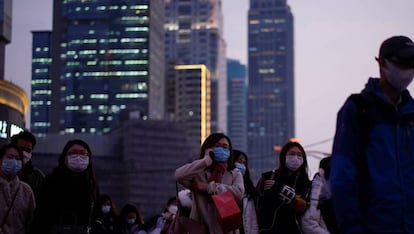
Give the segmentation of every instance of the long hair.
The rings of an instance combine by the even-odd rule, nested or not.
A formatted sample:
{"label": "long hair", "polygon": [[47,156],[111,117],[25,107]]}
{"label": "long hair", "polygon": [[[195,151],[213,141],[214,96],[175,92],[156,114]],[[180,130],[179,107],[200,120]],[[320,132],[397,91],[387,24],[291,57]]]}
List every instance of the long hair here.
{"label": "long hair", "polygon": [[243,176],[244,185],[246,194],[249,199],[257,196],[258,194],[258,193],[252,181],[250,174],[248,160],[247,154],[242,151],[235,149],[233,151],[234,158],[234,162],[237,162],[240,157],[243,156],[244,156],[245,160],[245,164],[246,168],[245,174]]}
{"label": "long hair", "polygon": [[297,172],[300,173],[300,178],[307,180],[305,181],[310,181],[309,179],[308,170],[308,166],[307,157],[305,151],[303,147],[300,143],[296,142],[292,142],[290,141],[283,146],[280,153],[279,160],[279,172],[286,175],[288,173],[288,169],[286,166],[286,157],[289,150],[294,147],[298,147],[302,154],[303,162],[303,163]]}
{"label": "long hair", "polygon": [[119,216],[119,221],[121,226],[125,226],[125,221],[128,213],[135,213],[136,215],[136,223],[140,225],[144,224],[144,220],[138,208],[134,205],[130,203],[128,203],[124,205]]}
{"label": "long hair", "polygon": [[98,197],[98,191],[95,173],[93,167],[92,152],[88,144],[82,140],[78,139],[74,139],[67,142],[62,151],[59,157],[58,161],[59,165],[58,166],[58,170],[61,170],[68,167],[65,164],[65,158],[70,148],[74,145],[79,145],[83,147],[87,150],[89,158],[89,163],[86,172],[89,181],[90,191],[91,198],[95,201],[97,201]]}
{"label": "long hair", "polygon": [[110,212],[113,216],[117,216],[117,210],[116,206],[113,201],[111,197],[107,194],[100,194],[98,203],[99,202],[97,206],[94,207],[96,207],[96,211],[95,212],[99,213],[101,210],[101,206],[107,201],[111,202],[110,203],[110,205],[111,209]]}
{"label": "long hair", "polygon": [[203,158],[205,155],[206,150],[209,148],[214,148],[217,143],[223,138],[227,139],[227,140],[229,144],[230,157],[229,158],[227,161],[228,166],[227,169],[230,170],[234,169],[234,158],[233,154],[232,145],[230,138],[226,135],[222,133],[213,133],[206,138],[201,146],[200,152],[199,159]]}

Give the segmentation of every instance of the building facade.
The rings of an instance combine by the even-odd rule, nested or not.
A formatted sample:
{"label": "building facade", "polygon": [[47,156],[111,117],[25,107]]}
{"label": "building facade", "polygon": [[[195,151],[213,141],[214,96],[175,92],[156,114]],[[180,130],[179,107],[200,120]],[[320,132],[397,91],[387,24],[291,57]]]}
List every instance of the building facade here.
{"label": "building facade", "polygon": [[11,42],[12,18],[12,0],[0,0],[0,146],[8,142],[11,136],[21,131],[26,125],[25,115],[27,112],[29,107],[28,98],[24,90],[18,86],[6,80],[4,69],[5,65],[5,48],[7,44]]}
{"label": "building facade", "polygon": [[227,126],[228,128],[227,132],[232,142],[233,148],[241,150],[247,153],[247,130],[246,126],[247,114],[247,87],[246,66],[242,64],[238,60],[228,59],[227,62],[228,92],[228,122]]}
{"label": "building facade", "polygon": [[10,82],[0,79],[0,145],[8,142],[11,136],[18,133],[25,128],[25,115],[28,109],[28,98],[24,90]]}
{"label": "building facade", "polygon": [[227,129],[227,88],[225,43],[223,37],[223,20],[221,4],[221,0],[164,0],[166,5],[166,16],[165,27],[166,39],[166,56],[169,60],[181,65],[200,64],[204,64],[211,73],[211,86],[212,90],[211,109],[211,125],[212,131],[218,131],[225,132]]}
{"label": "building facade", "polygon": [[[164,119],[164,78],[164,5],[162,0],[146,1],[141,0],[131,1],[105,0],[107,1],[54,1],[53,26],[50,40],[51,66],[50,70],[51,84],[51,102],[47,122],[47,132],[64,134],[79,133],[105,134],[109,132],[120,124],[119,113],[130,106],[139,106],[142,110],[144,117],[150,119]],[[36,88],[43,89],[39,86],[33,86],[31,91],[36,92]],[[39,44],[36,40],[41,38],[34,36],[34,44]]]}
{"label": "building facade", "polygon": [[199,147],[211,132],[211,121],[210,117],[211,109],[211,75],[206,66],[201,64],[202,65],[175,65],[175,91],[174,89],[175,96],[175,120],[183,126],[185,130],[187,141],[198,154]]}
{"label": "building facade", "polygon": [[50,119],[49,115],[50,111],[52,96],[51,61],[52,61],[50,48],[51,40],[51,31],[36,31],[32,33],[33,38],[32,49],[32,80],[31,84],[32,88],[31,99],[31,131],[38,136],[46,136],[50,127]]}
{"label": "building facade", "polygon": [[294,85],[294,53],[293,16],[290,9],[285,0],[251,0],[248,15],[248,61],[249,71],[248,116],[248,151],[250,158],[250,163],[253,170],[253,177],[258,178],[262,172],[276,168],[278,164],[277,153],[273,151],[274,146],[281,146],[294,136],[295,131],[294,126],[294,96],[295,92]]}
{"label": "building facade", "polygon": [[4,79],[5,71],[5,46],[9,43],[11,42],[12,19],[12,0],[0,0],[0,79]]}

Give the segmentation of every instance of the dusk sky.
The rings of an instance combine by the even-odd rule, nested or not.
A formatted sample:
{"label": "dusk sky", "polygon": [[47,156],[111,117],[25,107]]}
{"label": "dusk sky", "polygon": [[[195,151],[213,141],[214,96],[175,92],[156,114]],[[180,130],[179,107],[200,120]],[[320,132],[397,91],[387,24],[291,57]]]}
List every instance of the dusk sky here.
{"label": "dusk sky", "polygon": [[[343,1],[321,0],[292,0],[287,2],[294,16],[295,60],[295,84],[296,136],[304,146],[327,140],[324,144],[318,144],[306,149],[331,152],[332,143],[331,139],[335,133],[336,115],[338,110],[350,93],[359,92],[364,86],[369,76],[378,76],[378,67],[374,58],[378,53],[379,46],[384,39],[394,35],[405,35],[414,40],[414,0],[351,0]],[[31,63],[31,30],[50,30],[52,17],[52,0],[13,0],[13,16],[12,43],[6,46],[6,70],[5,79],[19,85],[30,95]],[[239,60],[247,66],[247,16],[249,1],[245,0],[222,0],[224,17],[224,36],[227,43],[227,57]],[[408,88],[414,94],[414,84]],[[27,122],[31,123],[28,116]]]}

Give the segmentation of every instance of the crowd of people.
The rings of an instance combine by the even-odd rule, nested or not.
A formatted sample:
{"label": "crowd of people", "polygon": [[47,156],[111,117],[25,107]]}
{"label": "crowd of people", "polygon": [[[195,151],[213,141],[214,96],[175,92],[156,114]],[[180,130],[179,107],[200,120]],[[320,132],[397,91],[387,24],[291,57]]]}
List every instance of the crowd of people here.
{"label": "crowd of people", "polygon": [[[365,89],[359,94],[351,95],[339,111],[332,155],[321,159],[318,172],[310,180],[306,150],[299,142],[288,141],[282,148],[279,154],[278,168],[263,173],[256,184],[251,180],[247,154],[241,150],[233,149],[231,139],[223,133],[212,133],[202,143],[197,159],[176,169],[174,173],[177,183],[186,188],[167,200],[164,209],[159,215],[145,219],[134,204],[124,204],[119,213],[109,194],[100,194],[93,167],[92,152],[88,144],[82,140],[78,139],[68,141],[60,154],[57,167],[46,176],[32,163],[31,156],[37,141],[29,131],[23,131],[12,137],[10,143],[0,147],[0,233],[9,234],[39,233],[46,234],[68,233],[119,234],[175,234],[182,216],[198,225],[198,232],[186,231],[190,233],[278,234],[377,233],[414,233],[414,199],[414,188],[411,184],[414,180],[414,100],[406,89],[414,77],[414,45],[411,39],[404,36],[394,36],[381,43],[378,59],[380,78],[369,78]],[[214,196],[230,192],[238,207],[240,225],[229,230],[223,228],[223,217],[214,201]]]}

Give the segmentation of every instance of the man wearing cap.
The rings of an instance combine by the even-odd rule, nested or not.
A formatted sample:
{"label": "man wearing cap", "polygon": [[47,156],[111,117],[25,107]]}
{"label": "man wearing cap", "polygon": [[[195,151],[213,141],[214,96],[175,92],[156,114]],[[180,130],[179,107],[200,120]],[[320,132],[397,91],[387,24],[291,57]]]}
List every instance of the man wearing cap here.
{"label": "man wearing cap", "polygon": [[412,40],[404,36],[395,36],[385,40],[380,46],[379,55],[376,59],[379,65],[380,78],[369,78],[365,88],[358,94],[351,95],[338,112],[336,130],[332,152],[331,185],[333,203],[338,224],[342,233],[414,233],[414,101],[407,89],[414,77],[414,45]]}

